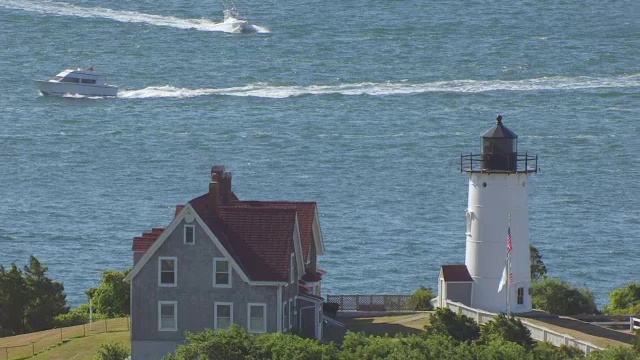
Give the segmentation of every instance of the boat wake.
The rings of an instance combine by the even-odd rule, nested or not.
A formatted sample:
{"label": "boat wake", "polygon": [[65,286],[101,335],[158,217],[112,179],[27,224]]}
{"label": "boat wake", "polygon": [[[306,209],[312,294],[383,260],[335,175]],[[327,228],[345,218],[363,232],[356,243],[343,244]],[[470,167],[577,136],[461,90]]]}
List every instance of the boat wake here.
{"label": "boat wake", "polygon": [[217,95],[270,98],[285,98],[315,95],[329,95],[333,94],[350,95],[369,95],[374,96],[418,94],[427,93],[476,93],[500,91],[526,92],[533,91],[556,91],[609,88],[614,89],[640,87],[640,74],[615,77],[550,77],[512,81],[459,80],[412,84],[408,82],[384,83],[366,83],[327,85],[295,86],[277,86],[261,83],[239,87],[191,89],[168,86],[154,86],[136,90],[120,90],[118,97],[132,99],[159,98],[184,98]]}
{"label": "boat wake", "polygon": [[[232,33],[238,31],[227,24],[206,19],[189,19],[141,13],[133,11],[115,10],[104,8],[92,8],[82,7],[63,2],[44,1],[36,0],[4,0],[0,2],[0,7],[12,9],[64,16],[73,16],[87,18],[103,18],[113,20],[120,22],[137,23],[142,23],[159,26],[171,27],[181,29],[193,29],[201,31],[223,32]],[[270,33],[269,29],[255,25],[250,25],[254,33]]]}

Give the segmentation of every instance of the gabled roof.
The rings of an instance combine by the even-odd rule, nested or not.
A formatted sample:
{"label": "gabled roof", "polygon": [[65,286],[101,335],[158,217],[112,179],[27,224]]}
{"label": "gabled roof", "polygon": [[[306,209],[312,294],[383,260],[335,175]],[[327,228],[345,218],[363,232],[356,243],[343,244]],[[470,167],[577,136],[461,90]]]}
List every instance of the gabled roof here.
{"label": "gabled roof", "polygon": [[[298,202],[276,201],[234,201],[231,206],[237,207],[266,208],[295,209],[297,211],[299,224],[300,238],[303,254],[305,261],[309,257],[312,241],[314,241],[313,232],[313,226],[316,219],[317,206],[316,202]],[[324,251],[324,249],[316,249],[321,255]]]}
{"label": "gabled roof", "polygon": [[133,238],[132,250],[135,252],[140,252],[145,253],[151,246],[160,236],[164,230],[164,228],[154,228],[149,232],[145,232],[142,236]]}
{"label": "gabled roof", "polygon": [[441,272],[442,276],[446,282],[474,282],[465,264],[455,264],[453,265],[442,265]]}
{"label": "gabled roof", "polygon": [[289,280],[289,272],[290,256],[294,251],[294,237],[296,222],[296,210],[288,208],[219,206],[218,214],[214,214],[210,206],[208,193],[194,199],[189,202],[208,227],[249,278],[254,281],[281,281],[285,282]]}

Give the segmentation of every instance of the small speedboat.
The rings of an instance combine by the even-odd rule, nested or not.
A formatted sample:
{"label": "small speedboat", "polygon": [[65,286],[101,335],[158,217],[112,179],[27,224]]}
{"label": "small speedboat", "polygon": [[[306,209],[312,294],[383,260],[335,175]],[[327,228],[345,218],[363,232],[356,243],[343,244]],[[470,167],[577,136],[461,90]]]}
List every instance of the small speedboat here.
{"label": "small speedboat", "polygon": [[232,7],[223,11],[224,17],[223,24],[231,26],[232,32],[240,33],[243,32],[251,32],[255,31],[253,27],[249,24],[246,18],[242,16],[236,8]]}
{"label": "small speedboat", "polygon": [[117,96],[118,88],[119,87],[107,84],[97,72],[91,66],[87,69],[67,69],[56,75],[53,79],[47,80],[37,80],[35,81],[38,88],[43,95],[50,95],[63,96],[66,94],[88,96]]}

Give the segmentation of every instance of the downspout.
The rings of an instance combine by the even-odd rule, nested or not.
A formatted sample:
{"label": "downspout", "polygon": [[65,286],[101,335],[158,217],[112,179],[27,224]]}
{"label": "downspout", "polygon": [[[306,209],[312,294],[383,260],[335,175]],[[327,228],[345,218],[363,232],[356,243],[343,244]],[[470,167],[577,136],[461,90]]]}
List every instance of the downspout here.
{"label": "downspout", "polygon": [[277,306],[276,304],[277,312],[277,332],[282,332],[282,286],[278,284],[277,289]]}

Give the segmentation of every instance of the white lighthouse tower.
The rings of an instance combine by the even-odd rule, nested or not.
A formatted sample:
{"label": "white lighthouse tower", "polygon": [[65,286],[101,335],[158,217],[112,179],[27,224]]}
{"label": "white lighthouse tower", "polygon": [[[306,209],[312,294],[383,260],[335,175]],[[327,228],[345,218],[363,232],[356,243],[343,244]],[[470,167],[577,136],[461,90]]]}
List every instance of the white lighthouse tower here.
{"label": "white lighthouse tower", "polygon": [[[502,124],[502,117],[498,115],[496,125],[482,135],[482,153],[461,155],[461,170],[469,175],[469,184],[467,216],[465,265],[473,281],[470,306],[492,312],[520,313],[532,311],[530,271],[530,256],[528,232],[528,199],[527,192],[529,175],[537,172],[537,155],[533,156],[526,153],[518,153],[517,135]],[[507,241],[510,232],[511,252],[507,248]],[[507,283],[500,287],[502,279]],[[502,278],[506,266],[506,276]]]}

